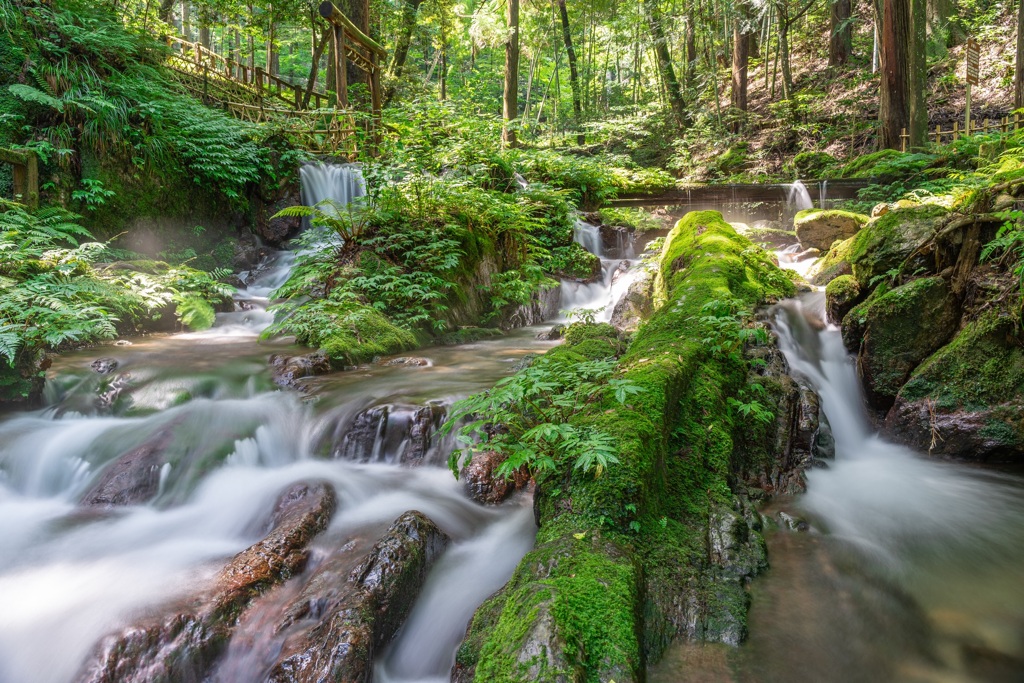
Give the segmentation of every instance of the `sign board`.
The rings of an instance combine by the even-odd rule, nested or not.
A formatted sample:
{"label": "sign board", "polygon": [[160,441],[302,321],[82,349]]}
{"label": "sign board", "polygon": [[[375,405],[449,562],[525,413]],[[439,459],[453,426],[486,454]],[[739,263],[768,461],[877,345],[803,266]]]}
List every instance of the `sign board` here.
{"label": "sign board", "polygon": [[974,38],[970,38],[967,43],[966,48],[966,57],[967,61],[966,70],[966,82],[971,85],[979,85],[980,59],[980,45]]}

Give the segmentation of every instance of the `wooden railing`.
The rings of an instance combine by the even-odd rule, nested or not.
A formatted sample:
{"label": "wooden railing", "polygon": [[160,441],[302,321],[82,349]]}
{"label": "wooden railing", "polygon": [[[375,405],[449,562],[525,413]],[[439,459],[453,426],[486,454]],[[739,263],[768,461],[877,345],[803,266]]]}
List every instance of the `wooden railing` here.
{"label": "wooden railing", "polygon": [[8,149],[0,148],[0,163],[7,163],[13,165],[13,186],[14,199],[32,209],[38,208],[39,200],[39,181],[38,160],[34,152],[26,151],[16,151]]}
{"label": "wooden railing", "polygon": [[193,43],[178,37],[169,37],[168,42],[174,51],[169,62],[172,69],[184,75],[207,82],[207,91],[210,81],[218,81],[217,85],[230,84],[249,91],[258,99],[273,98],[297,110],[309,107],[319,109],[330,106],[332,97],[326,93],[314,90],[309,93],[308,104],[306,100],[306,87],[291,83],[258,67],[252,67],[218,54],[199,43]]}
{"label": "wooden railing", "polygon": [[[967,136],[979,133],[985,133],[998,132],[1007,133],[1021,128],[1023,123],[1020,114],[1015,114],[1011,117],[1007,116],[997,119],[987,118],[981,121],[971,121],[969,130],[966,126],[962,130],[958,121],[954,122],[951,129],[943,130],[938,124],[933,131],[929,131],[927,135],[928,141],[940,144],[944,141],[951,142],[963,136]],[[905,127],[901,132],[901,151],[906,152],[910,137]]]}
{"label": "wooden railing", "polygon": [[297,111],[292,109],[260,106],[237,102],[227,102],[226,109],[237,118],[257,123],[273,122],[282,125],[302,148],[315,153],[333,156],[353,155],[356,151],[354,135],[356,128],[353,114],[349,111],[330,108],[326,109]]}

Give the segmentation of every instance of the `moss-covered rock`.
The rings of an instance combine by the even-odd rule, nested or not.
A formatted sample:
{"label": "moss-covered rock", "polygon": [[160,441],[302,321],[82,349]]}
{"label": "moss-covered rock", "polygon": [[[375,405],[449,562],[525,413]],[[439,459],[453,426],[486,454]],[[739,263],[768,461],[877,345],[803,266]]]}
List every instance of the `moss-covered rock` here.
{"label": "moss-covered rock", "polygon": [[852,274],[852,267],[850,263],[850,254],[854,238],[852,237],[847,240],[836,242],[831,247],[812,267],[808,273],[808,277],[811,283],[818,286],[825,286],[832,280],[839,276]]}
{"label": "moss-covered rock", "polygon": [[962,459],[988,461],[996,460],[1020,462],[1024,451],[1024,337],[1016,319],[1005,311],[990,309],[963,327],[951,342],[941,348],[918,367],[900,391],[895,404],[886,417],[885,429],[892,438],[932,454]]}
{"label": "moss-covered rock", "polygon": [[[795,287],[763,251],[738,234],[715,212],[691,212],[672,229],[660,258],[655,283],[659,308],[638,330],[619,367],[623,377],[644,389],[624,406],[593,405],[573,419],[614,436],[618,463],[597,478],[566,466],[539,481],[535,504],[540,527],[536,549],[525,557],[511,582],[478,611],[457,658],[455,680],[500,681],[642,681],[645,659],[656,658],[671,639],[681,635],[736,643],[744,637],[748,601],[743,583],[764,565],[757,520],[744,513],[728,484],[746,457],[733,435],[750,427],[729,409],[728,397],[736,397],[747,382],[747,363],[738,355],[721,351],[735,342],[724,338],[718,346],[706,342],[723,328],[708,320],[709,310],[724,312],[734,332],[750,322],[742,315],[755,305],[793,295]],[[586,326],[586,333],[567,332],[567,344],[548,353],[592,353],[591,345],[613,345],[607,326]]]}
{"label": "moss-covered rock", "polygon": [[829,321],[835,324],[839,324],[861,296],[861,288],[859,282],[851,275],[842,275],[828,282],[825,290],[826,298],[826,314]]}
{"label": "moss-covered rock", "polygon": [[[403,352],[418,347],[418,341],[412,333],[391,323],[383,314],[371,307],[362,307],[355,315],[348,309],[337,311],[338,324],[326,330],[321,331],[319,346],[336,367],[353,365],[370,360],[375,357]],[[329,315],[330,310],[324,312]]]}
{"label": "moss-covered rock", "polygon": [[592,282],[601,276],[601,265],[599,257],[589,252],[578,243],[574,242],[567,246],[554,248],[550,251],[550,256],[544,266],[545,271],[558,278],[582,282]]}
{"label": "moss-covered rock", "polygon": [[848,211],[838,210],[807,209],[797,213],[794,218],[794,224],[795,232],[800,244],[804,249],[813,248],[824,250],[829,249],[835,241],[848,239],[856,234],[870,219],[866,216]]}
{"label": "moss-covered rock", "polygon": [[[849,248],[849,258],[854,276],[859,280],[862,286],[872,286],[875,277],[899,270],[907,259],[935,235],[948,215],[948,210],[938,205],[922,205],[895,209],[866,225],[854,238]],[[932,264],[923,261],[919,264],[913,263],[912,273],[918,265],[926,267]]]}
{"label": "moss-covered rock", "polygon": [[897,394],[915,367],[943,345],[955,331],[959,314],[957,302],[947,281],[940,277],[920,278],[873,298],[850,313],[858,317],[858,323],[863,331],[858,357],[858,369],[869,401],[874,407],[888,409],[893,403]]}

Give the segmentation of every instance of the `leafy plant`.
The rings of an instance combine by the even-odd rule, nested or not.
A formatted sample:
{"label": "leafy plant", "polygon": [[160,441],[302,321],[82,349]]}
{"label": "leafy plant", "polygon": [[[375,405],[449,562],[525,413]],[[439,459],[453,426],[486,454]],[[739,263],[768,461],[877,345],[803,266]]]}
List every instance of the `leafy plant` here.
{"label": "leafy plant", "polygon": [[513,376],[500,381],[490,390],[473,395],[456,403],[441,431],[446,435],[457,428],[458,439],[465,447],[452,452],[448,463],[455,475],[472,457],[473,453],[487,450],[499,452],[505,458],[497,473],[507,477],[525,466],[533,476],[553,471],[562,463],[571,463],[573,469],[600,476],[607,467],[617,462],[614,436],[588,425],[575,424],[573,418],[593,405],[608,402],[624,405],[630,397],[642,391],[636,383],[615,377],[615,359],[583,361],[568,358],[544,356]]}

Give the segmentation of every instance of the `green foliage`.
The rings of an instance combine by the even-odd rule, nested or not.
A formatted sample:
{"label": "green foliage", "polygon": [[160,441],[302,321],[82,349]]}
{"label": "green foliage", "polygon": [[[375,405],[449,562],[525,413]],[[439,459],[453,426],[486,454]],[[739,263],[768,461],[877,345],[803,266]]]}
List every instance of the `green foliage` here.
{"label": "green foliage", "polygon": [[544,261],[543,269],[560,278],[587,281],[597,278],[600,274],[600,259],[577,243],[574,242],[567,246],[552,249],[548,258]]}
{"label": "green foliage", "polygon": [[475,453],[486,450],[495,451],[506,457],[497,472],[507,477],[524,466],[534,475],[552,472],[563,465],[600,476],[609,465],[617,462],[614,436],[589,426],[574,424],[571,419],[595,405],[624,405],[630,397],[642,391],[635,383],[615,377],[616,362],[613,358],[586,361],[579,358],[544,356],[513,376],[500,381],[490,390],[472,396],[455,403],[441,433],[449,433],[465,420],[471,420],[458,429],[458,439],[467,447],[451,453],[449,464],[456,475]]}
{"label": "green foliage", "polygon": [[1005,268],[1013,273],[1017,281],[1018,293],[1018,307],[1016,313],[1018,321],[1024,321],[1024,212],[1016,210],[1002,212],[1001,216],[1006,219],[997,232],[996,237],[983,246],[980,256],[981,261],[1000,261]]}

